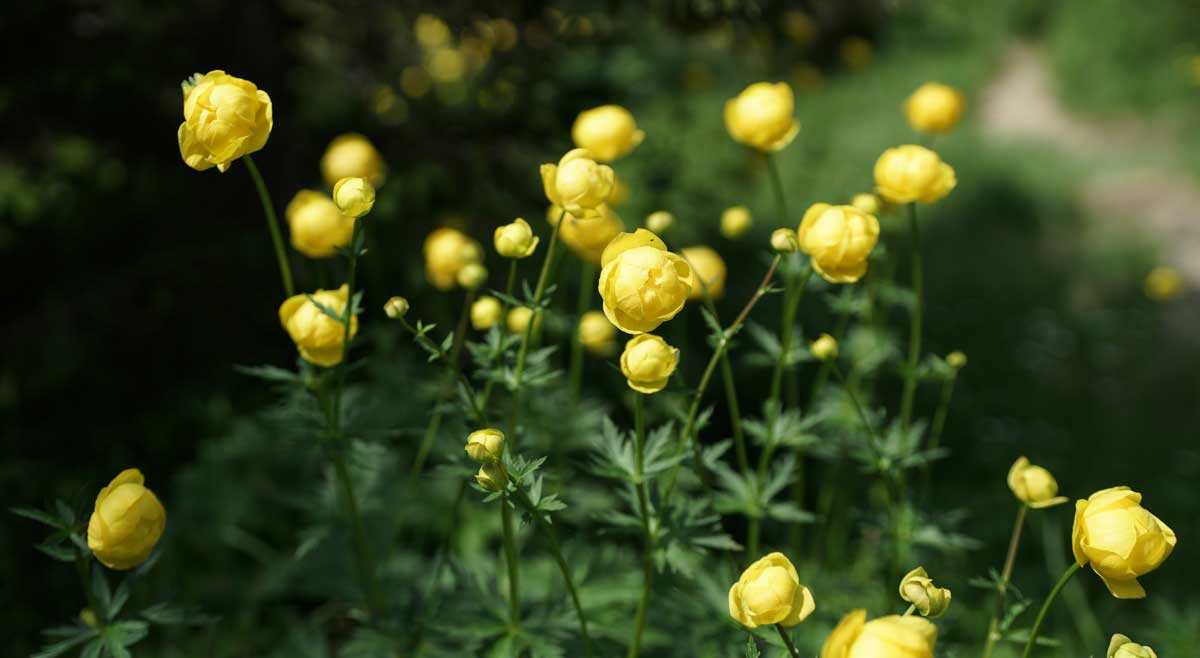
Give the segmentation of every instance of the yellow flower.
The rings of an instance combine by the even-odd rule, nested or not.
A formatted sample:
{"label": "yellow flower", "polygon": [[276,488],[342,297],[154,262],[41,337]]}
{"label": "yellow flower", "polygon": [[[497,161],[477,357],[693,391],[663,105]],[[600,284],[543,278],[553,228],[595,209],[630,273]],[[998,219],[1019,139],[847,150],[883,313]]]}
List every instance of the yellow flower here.
{"label": "yellow flower", "polygon": [[403,318],[408,312],[410,308],[409,302],[406,298],[398,296],[394,296],[385,301],[384,308],[385,315],[391,319],[396,319]]}
{"label": "yellow flower", "polygon": [[204,75],[197,74],[184,84],[183,122],[178,129],[178,139],[181,155],[186,164],[196,170],[204,170],[216,166],[220,172],[226,171],[234,160],[263,148],[273,128],[273,109],[269,95],[249,81],[228,75],[221,70],[214,70]]}
{"label": "yellow flower", "polygon": [[111,569],[123,571],[134,568],[146,561],[161,537],[165,527],[166,515],[164,508],[153,492],[144,486],[145,479],[139,469],[131,468],[123,471],[98,493],[86,533],[88,547],[100,562]]}
{"label": "yellow flower", "polygon": [[621,177],[614,172],[613,187],[608,200],[607,205],[615,208],[620,206],[628,199],[630,192],[629,188]]}
{"label": "yellow flower", "polygon": [[904,576],[899,587],[899,591],[901,599],[914,605],[921,615],[927,617],[938,617],[945,613],[951,602],[952,595],[950,590],[945,588],[938,588],[932,581],[923,567],[917,567]]}
{"label": "yellow flower", "polygon": [[480,331],[487,330],[496,325],[500,318],[502,311],[502,305],[500,301],[494,297],[485,295],[481,297],[472,304],[470,311],[470,321],[473,328]]}
{"label": "yellow flower", "polygon": [[1008,483],[1009,487],[1017,498],[1030,507],[1039,509],[1053,506],[1067,502],[1068,498],[1058,495],[1058,485],[1054,477],[1043,467],[1032,465],[1026,457],[1022,456],[1017,459],[1010,469],[1008,476]]}
{"label": "yellow flower", "polygon": [[[581,258],[598,265],[604,250],[610,241],[624,230],[624,222],[610,208],[606,207],[597,215],[584,219],[567,215],[559,231],[560,240]],[[547,213],[548,221],[553,225],[558,224],[562,211],[560,207],[551,206]]]}
{"label": "yellow flower", "polygon": [[1177,270],[1169,267],[1162,266],[1152,269],[1145,278],[1144,290],[1147,297],[1155,301],[1167,301],[1179,297],[1183,292],[1185,287],[1184,280]]}
{"label": "yellow flower", "polygon": [[352,236],[355,219],[342,213],[332,198],[322,192],[311,190],[300,190],[291,200],[285,210],[285,217],[289,226],[291,243],[296,250],[311,258],[323,258],[335,255],[338,248],[348,245]]}
{"label": "yellow flower", "polygon": [[381,187],[386,177],[386,167],[380,154],[373,144],[363,135],[355,133],[348,133],[336,137],[327,147],[320,161],[320,167],[323,177],[328,185],[333,186],[342,178],[355,177],[366,178],[375,189]]}
{"label": "yellow flower", "polygon": [[602,312],[596,311],[588,311],[580,318],[578,330],[580,343],[590,352],[600,356],[606,356],[611,353],[615,341],[616,329],[608,320]]}
{"label": "yellow flower", "polygon": [[888,149],[877,160],[874,170],[874,177],[878,193],[887,200],[896,203],[920,202],[927,204],[935,202],[946,196],[956,185],[955,172],[951,166],[943,162],[936,152],[921,146],[913,145],[905,145]]}
{"label": "yellow flower", "polygon": [[904,112],[909,123],[915,131],[935,134],[948,132],[958,123],[965,109],[966,103],[965,96],[956,88],[937,82],[926,82],[910,95],[904,103]]}
{"label": "yellow flower", "polygon": [[723,295],[727,274],[726,264],[718,253],[712,248],[705,246],[696,246],[681,249],[679,253],[691,268],[691,275],[688,279],[692,289],[687,299],[703,299],[706,294],[715,300]]}
{"label": "yellow flower", "polygon": [[[510,333],[518,335],[524,334],[528,330],[530,322],[534,315],[532,310],[527,307],[516,307],[509,310],[506,320],[506,324]],[[541,322],[541,317],[540,313],[535,321],[535,326],[540,326]]]}
{"label": "yellow flower", "polygon": [[762,151],[779,151],[788,145],[798,133],[800,127],[794,116],[794,97],[790,86],[785,83],[773,83],[759,82],[748,86],[736,97],[726,102],[724,109],[724,116],[726,128],[734,140]]}
{"label": "yellow flower", "polygon": [[502,431],[492,428],[486,428],[471,432],[468,436],[465,450],[470,457],[476,461],[484,463],[499,461],[502,455],[505,441],[505,436]]}
{"label": "yellow flower", "polygon": [[749,628],[773,624],[796,626],[814,611],[815,603],[810,590],[800,582],[795,568],[788,558],[779,552],[773,552],[756,561],[746,569],[729,591],[728,602],[730,616],[737,622]]}
{"label": "yellow flower", "polygon": [[533,254],[539,242],[539,238],[533,235],[530,225],[522,218],[517,218],[512,223],[500,226],[494,231],[494,246],[497,253],[502,257],[514,259],[520,259],[525,258]]}
{"label": "yellow flower", "polygon": [[644,133],[637,128],[633,115],[621,105],[608,104],[587,110],[579,114],[572,127],[572,138],[577,146],[591,151],[599,161],[607,162],[614,160],[631,151],[644,139]]}
{"label": "yellow flower", "polygon": [[1127,636],[1120,634],[1113,634],[1106,654],[1106,658],[1157,658],[1157,655],[1151,647],[1135,643]]}
{"label": "yellow flower", "polygon": [[475,477],[478,484],[483,488],[487,490],[496,492],[501,491],[507,486],[508,480],[508,475],[503,466],[497,462],[489,462],[483,464]]}
{"label": "yellow flower", "polygon": [[645,227],[649,230],[655,233],[663,233],[673,225],[675,220],[674,215],[667,211],[660,210],[652,213],[645,218]]}
{"label": "yellow flower", "polygon": [[429,14],[419,14],[414,22],[413,30],[419,44],[426,48],[435,48],[445,45],[450,40],[450,30],[447,24],[439,17]]}
{"label": "yellow flower", "polygon": [[444,227],[435,230],[428,235],[423,246],[426,275],[431,284],[442,290],[449,290],[455,286],[459,272],[469,263],[479,263],[482,257],[481,249],[478,244],[456,229]]}
{"label": "yellow flower", "polygon": [[781,228],[773,231],[771,235],[770,242],[773,249],[779,253],[793,253],[799,249],[797,233],[793,230],[788,228]]}
{"label": "yellow flower", "polygon": [[475,262],[471,262],[464,265],[459,271],[456,277],[456,281],[459,286],[468,290],[474,290],[480,287],[486,282],[488,274],[487,269],[482,265]]}
{"label": "yellow flower", "polygon": [[945,359],[947,364],[952,368],[957,369],[964,368],[968,361],[966,355],[960,351],[954,351],[947,355]]}
{"label": "yellow flower", "polygon": [[344,215],[355,218],[363,216],[370,212],[375,202],[376,190],[366,178],[358,177],[348,177],[338,180],[333,189],[333,198],[335,203]]}
{"label": "yellow flower", "polygon": [[580,218],[584,218],[595,215],[608,199],[612,191],[614,182],[614,173],[610,166],[597,163],[587,149],[578,148],[570,151],[556,164],[543,164],[540,171],[546,196],[551,202],[566,209],[567,213]]}
{"label": "yellow flower", "polygon": [[681,311],[691,291],[691,268],[681,256],[667,251],[663,241],[648,230],[638,228],[634,233],[622,233],[612,240],[602,253],[598,287],[605,315],[618,329],[631,334],[649,332]]}
{"label": "yellow flower", "polygon": [[720,220],[720,231],[723,236],[729,239],[736,239],[742,236],[751,228],[752,222],[752,217],[749,209],[743,206],[734,206],[725,209],[722,213]]}
{"label": "yellow flower", "polygon": [[1166,524],[1140,505],[1142,495],[1123,485],[1095,492],[1086,500],[1077,500],[1071,546],[1077,563],[1082,566],[1089,564],[1106,585],[1114,597],[1121,599],[1137,599],[1145,597],[1145,590],[1136,579],[1161,565],[1172,552],[1176,543],[1176,535]]}
{"label": "yellow flower", "polygon": [[836,359],[838,355],[838,344],[835,338],[827,333],[823,333],[814,341],[810,344],[810,352],[817,360],[826,361]]}
{"label": "yellow flower", "polygon": [[[279,313],[281,324],[296,345],[302,358],[318,366],[330,367],[342,362],[345,334],[343,323],[320,310],[318,303],[339,317],[344,314],[348,298],[348,286],[344,284],[336,290],[318,290],[310,295],[300,294],[290,297],[280,306]],[[350,320],[350,338],[357,334],[358,318],[352,316]]]}
{"label": "yellow flower", "polygon": [[811,256],[814,270],[832,283],[853,283],[864,275],[868,266],[868,258],[878,239],[880,228],[877,218],[851,206],[834,206],[817,202],[807,210],[797,232],[800,250]]}
{"label": "yellow flower", "polygon": [[884,209],[883,201],[876,195],[872,193],[861,193],[854,195],[851,200],[851,205],[866,213],[877,217]]}
{"label": "yellow flower", "polygon": [[639,334],[628,341],[620,358],[620,366],[630,388],[641,393],[652,394],[662,390],[668,382],[677,365],[679,351],[668,344],[661,337],[649,334]]}
{"label": "yellow flower", "polygon": [[861,609],[852,611],[843,617],[826,640],[820,654],[820,658],[932,658],[937,636],[937,627],[923,617],[891,615],[866,622],[866,611]]}

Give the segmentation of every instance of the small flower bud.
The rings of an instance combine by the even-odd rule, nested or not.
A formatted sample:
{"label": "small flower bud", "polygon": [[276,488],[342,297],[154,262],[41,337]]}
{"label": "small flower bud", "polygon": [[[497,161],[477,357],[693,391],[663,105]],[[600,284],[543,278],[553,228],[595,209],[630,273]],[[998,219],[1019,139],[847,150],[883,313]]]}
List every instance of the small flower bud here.
{"label": "small flower bud", "polygon": [[1015,461],[1008,475],[1008,485],[1015,496],[1022,502],[1034,508],[1044,508],[1067,502],[1068,498],[1058,495],[1058,485],[1056,480],[1048,470],[1040,466],[1033,465],[1026,457],[1022,456]]}
{"label": "small flower bud", "polygon": [[851,205],[870,215],[878,216],[884,209],[882,200],[876,195],[872,193],[861,193],[854,195],[851,200]]}
{"label": "small flower bud", "polygon": [[502,454],[506,436],[499,429],[487,428],[474,431],[468,435],[465,450],[471,458],[481,463],[498,462]]}
{"label": "small flower bud", "polygon": [[816,360],[825,361],[836,359],[838,355],[838,343],[830,334],[824,333],[811,343],[810,347],[810,351]]}
{"label": "small flower bud", "polygon": [[646,394],[653,394],[663,389],[668,382],[678,363],[679,350],[671,346],[659,336],[648,334],[640,334],[628,341],[620,359],[620,368],[630,387],[636,391]]}
{"label": "small flower bud", "polygon": [[481,297],[472,304],[470,311],[470,321],[473,328],[479,331],[484,331],[493,327],[499,320],[502,310],[502,306],[499,300],[494,297],[485,295]]}
{"label": "small flower bud", "polygon": [[1111,639],[1106,656],[1108,658],[1157,658],[1157,655],[1151,647],[1135,643],[1127,636],[1120,634],[1114,634]]}
{"label": "small flower bud", "polygon": [[384,305],[384,311],[388,318],[393,319],[399,319],[405,317],[410,308],[410,304],[406,298],[398,296],[393,296],[386,301]]}
{"label": "small flower bud", "polygon": [[900,598],[914,605],[921,615],[927,617],[938,617],[945,613],[951,603],[951,593],[949,589],[936,587],[923,567],[918,567],[903,577],[899,587]]}
{"label": "small flower bud", "polygon": [[489,462],[482,465],[475,477],[478,484],[485,489],[496,492],[501,491],[507,486],[508,480],[508,476],[503,466],[497,462]]}
{"label": "small flower bud", "polygon": [[945,359],[947,365],[957,370],[963,368],[967,363],[967,357],[962,351],[954,351],[947,355]]}
{"label": "small flower bud", "polygon": [[457,275],[457,284],[468,290],[473,290],[478,288],[486,282],[488,274],[487,269],[482,265],[478,263],[469,263],[464,265]]}
{"label": "small flower bud", "polygon": [[333,189],[333,198],[336,204],[343,214],[355,218],[363,216],[370,212],[375,202],[376,190],[366,178],[356,177],[348,177],[338,180]]}
{"label": "small flower bud", "polygon": [[752,224],[752,217],[749,209],[743,206],[734,206],[723,210],[720,220],[720,231],[723,236],[729,239],[735,239],[739,238],[749,230]]}
{"label": "small flower bud", "polygon": [[1154,301],[1168,301],[1178,297],[1184,292],[1185,286],[1184,280],[1177,270],[1170,267],[1161,266],[1155,268],[1148,273],[1144,281],[1144,290],[1147,297]]}
{"label": "small flower bud", "polygon": [[[510,310],[506,319],[506,324],[510,333],[520,335],[525,333],[529,327],[529,323],[533,316],[533,311],[527,307],[516,307]],[[539,314],[536,324],[541,325],[541,317]]]}
{"label": "small flower bud", "polygon": [[674,216],[669,212],[660,210],[652,213],[646,217],[645,223],[645,227],[649,230],[657,234],[663,233],[671,227],[675,220]]}
{"label": "small flower bud", "polygon": [[773,231],[770,240],[771,245],[774,250],[779,253],[792,253],[799,249],[796,232],[788,228],[781,228]]}
{"label": "small flower bud", "polygon": [[518,259],[525,258],[533,254],[539,242],[539,238],[533,235],[530,225],[522,218],[518,218],[511,223],[498,227],[494,233],[494,246],[497,253],[504,258]]}

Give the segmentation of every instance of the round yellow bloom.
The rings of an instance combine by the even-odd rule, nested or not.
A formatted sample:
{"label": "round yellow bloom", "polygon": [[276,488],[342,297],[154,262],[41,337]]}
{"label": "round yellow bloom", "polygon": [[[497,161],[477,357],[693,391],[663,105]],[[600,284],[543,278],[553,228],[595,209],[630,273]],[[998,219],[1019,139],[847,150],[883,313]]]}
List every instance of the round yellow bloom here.
{"label": "round yellow bloom", "polygon": [[384,308],[385,315],[391,319],[396,319],[403,318],[408,312],[410,308],[410,304],[406,298],[398,296],[394,296],[385,301]]}
{"label": "round yellow bloom", "polygon": [[[581,258],[598,266],[605,248],[625,227],[624,223],[618,215],[606,206],[598,214],[588,218],[582,219],[567,215],[559,231],[559,239]],[[557,206],[551,206],[547,213],[548,221],[553,225],[558,224],[563,210]]]}
{"label": "round yellow bloom", "polygon": [[1008,483],[1009,487],[1017,498],[1030,507],[1039,509],[1053,506],[1067,502],[1068,498],[1058,495],[1058,485],[1054,477],[1043,467],[1032,465],[1026,457],[1022,456],[1017,459],[1010,469],[1008,476]]}
{"label": "round yellow bloom", "polygon": [[854,283],[866,273],[870,254],[879,237],[880,227],[876,218],[852,206],[834,206],[817,202],[806,211],[797,232],[800,250],[811,256],[813,269],[831,283]]}
{"label": "round yellow bloom", "polygon": [[[280,306],[279,313],[281,324],[296,345],[302,359],[319,366],[330,367],[341,362],[343,357],[345,333],[343,324],[321,310],[319,304],[340,317],[344,314],[348,298],[348,286],[344,284],[336,290],[318,290],[310,295],[300,294],[290,297]],[[351,316],[350,321],[350,339],[357,335],[358,317]]]}
{"label": "round yellow bloom", "polygon": [[667,211],[660,210],[652,213],[645,218],[645,227],[649,230],[655,233],[662,233],[669,229],[674,223],[675,219],[673,214]]}
{"label": "round yellow bloom", "polygon": [[413,30],[419,44],[426,48],[437,48],[448,43],[451,35],[449,27],[440,17],[429,14],[419,14],[413,23]]}
{"label": "round yellow bloom", "polygon": [[460,271],[469,263],[477,263],[481,261],[482,253],[478,244],[456,229],[443,227],[435,230],[428,235],[423,246],[427,279],[438,289],[449,290],[455,286]]}
{"label": "round yellow bloom", "polygon": [[956,185],[956,177],[953,168],[941,160],[937,153],[925,147],[914,145],[905,145],[888,149],[879,157],[874,168],[874,177],[878,193],[887,200],[896,203],[920,202],[927,204],[936,202],[947,195]]}
{"label": "round yellow bloom", "polygon": [[502,305],[500,301],[494,297],[485,295],[476,300],[472,305],[470,311],[470,320],[472,327],[476,330],[483,331],[492,328],[499,321],[502,311]]}
{"label": "round yellow bloom", "polygon": [[97,559],[108,568],[122,571],[134,568],[146,561],[161,537],[165,527],[166,515],[164,508],[153,492],[144,486],[145,478],[139,470],[130,468],[123,471],[98,493],[87,531],[87,545]]}
{"label": "round yellow bloom", "polygon": [[327,147],[320,161],[320,168],[324,179],[328,185],[333,186],[343,178],[355,177],[366,178],[375,189],[381,187],[386,177],[386,167],[380,153],[365,136],[355,133],[348,133],[336,137]]}
{"label": "round yellow bloom", "polygon": [[505,441],[505,436],[502,431],[492,428],[486,428],[471,432],[468,436],[465,450],[470,457],[476,461],[484,463],[499,461],[502,455]]}
{"label": "round yellow bloom", "polygon": [[1135,643],[1128,637],[1122,634],[1113,634],[1106,654],[1106,658],[1157,658],[1157,654],[1151,647]]}
{"label": "round yellow bloom", "polygon": [[615,343],[616,329],[608,320],[602,312],[596,311],[588,311],[580,318],[578,330],[580,343],[590,352],[599,356],[606,356],[611,353]]}
{"label": "round yellow bloom", "polygon": [[581,219],[597,214],[597,209],[605,204],[611,194],[614,183],[614,174],[611,167],[597,163],[588,149],[577,148],[567,152],[557,164],[542,164],[540,171],[546,196],[555,205],[565,208],[568,213]]}
{"label": "round yellow bloom", "polygon": [[773,552],[761,558],[748,567],[729,591],[728,602],[730,616],[739,623],[749,628],[773,624],[792,626],[799,624],[815,610],[815,602],[809,589],[800,582],[794,566],[786,556],[778,552]]}
{"label": "round yellow bloom", "polygon": [[269,95],[249,81],[229,75],[218,69],[201,76],[197,73],[183,85],[184,91],[183,121],[178,130],[178,139],[181,155],[186,164],[196,170],[205,170],[215,166],[224,173],[234,160],[263,148],[273,128],[273,108]]}
{"label": "round yellow bloom", "polygon": [[820,653],[820,658],[932,658],[937,636],[937,627],[923,617],[891,615],[866,622],[866,611],[859,609],[845,615],[828,637]]}
{"label": "round yellow bloom", "polygon": [[[530,322],[534,315],[532,309],[518,306],[509,310],[506,320],[506,324],[510,333],[518,335],[524,334],[528,330]],[[535,326],[540,326],[541,322],[541,317],[540,313],[535,321]]]}
{"label": "round yellow bloom", "polygon": [[727,276],[726,264],[718,253],[712,248],[704,246],[682,248],[679,253],[688,263],[691,269],[691,275],[688,279],[692,289],[687,299],[703,299],[706,294],[715,300],[723,295]]}
{"label": "round yellow bloom", "polygon": [[335,255],[338,248],[347,246],[351,240],[355,221],[354,217],[344,214],[330,197],[322,192],[311,190],[300,190],[291,200],[285,210],[285,217],[289,226],[291,243],[296,250],[311,258],[325,258]]}
{"label": "round yellow bloom", "polygon": [[826,361],[836,359],[838,355],[838,344],[835,338],[831,335],[827,333],[823,333],[814,341],[810,345],[810,352],[817,360]]}
{"label": "round yellow bloom", "polygon": [[494,246],[497,253],[504,258],[520,259],[525,258],[533,254],[539,242],[539,238],[533,235],[530,225],[522,218],[517,218],[513,222],[496,228],[494,235]]}
{"label": "round yellow bloom", "polygon": [[951,368],[958,369],[964,368],[968,361],[966,355],[960,351],[954,351],[947,355],[945,359],[946,362]]}
{"label": "round yellow bloom", "polygon": [[1185,286],[1184,280],[1177,270],[1169,267],[1162,266],[1152,269],[1145,278],[1144,290],[1147,297],[1155,301],[1168,301],[1178,297],[1184,292]]}
{"label": "round yellow bloom", "polygon": [[677,365],[679,351],[668,344],[661,337],[649,334],[639,334],[628,341],[620,358],[620,366],[630,388],[641,393],[652,394],[662,390],[668,382]]}
{"label": "round yellow bloom", "polygon": [[1086,500],[1077,500],[1071,546],[1077,563],[1082,566],[1089,564],[1106,585],[1114,597],[1121,599],[1137,599],[1145,597],[1145,591],[1137,579],[1161,565],[1172,552],[1176,544],[1176,535],[1166,524],[1140,505],[1142,495],[1123,485],[1095,492]]}
{"label": "round yellow bloom", "polygon": [[773,249],[779,253],[793,253],[799,249],[797,233],[793,230],[788,228],[781,228],[773,231],[770,238],[770,242]]}
{"label": "round yellow bloom", "polygon": [[966,100],[962,92],[955,88],[938,82],[926,82],[910,95],[904,103],[904,112],[909,123],[915,131],[936,134],[948,132],[956,126],[965,110]]}
{"label": "round yellow bloom", "polygon": [[938,617],[945,613],[951,602],[952,595],[950,589],[937,587],[929,577],[924,567],[917,567],[904,576],[899,587],[899,591],[901,599],[914,605],[921,615],[927,617]]}
{"label": "round yellow bloom", "polygon": [[877,217],[884,209],[883,201],[876,195],[871,193],[861,193],[853,196],[851,200],[851,205],[866,213]]}
{"label": "round yellow bloom", "polygon": [[343,214],[355,218],[363,216],[370,212],[375,202],[376,190],[366,178],[358,177],[348,177],[338,180],[333,189],[333,200]]}
{"label": "round yellow bloom", "polygon": [[734,206],[725,209],[722,213],[720,220],[720,231],[723,236],[729,239],[737,239],[746,233],[752,227],[752,216],[748,208],[744,206]]}
{"label": "round yellow bloom", "polygon": [[489,462],[483,464],[475,477],[478,484],[483,488],[487,490],[496,492],[501,491],[507,486],[508,480],[508,475],[503,466],[497,462]]}
{"label": "round yellow bloom", "polygon": [[591,151],[598,161],[607,162],[614,160],[633,150],[644,139],[644,132],[637,128],[633,115],[621,105],[608,104],[587,110],[579,114],[572,127],[572,138],[577,146]]}
{"label": "round yellow bloom", "polygon": [[651,331],[680,312],[691,292],[691,268],[681,256],[667,251],[661,239],[646,229],[638,229],[633,233],[622,233],[612,240],[602,255],[598,287],[604,313],[615,326],[626,333],[635,334]]}
{"label": "round yellow bloom", "polygon": [[456,276],[456,281],[459,286],[468,290],[475,290],[484,284],[487,280],[488,272],[484,266],[475,262],[464,264]]}
{"label": "round yellow bloom", "polygon": [[779,151],[788,145],[798,133],[800,127],[794,116],[794,97],[790,86],[785,83],[774,83],[758,82],[747,87],[736,97],[726,102],[724,109],[724,116],[726,128],[734,140],[762,151]]}

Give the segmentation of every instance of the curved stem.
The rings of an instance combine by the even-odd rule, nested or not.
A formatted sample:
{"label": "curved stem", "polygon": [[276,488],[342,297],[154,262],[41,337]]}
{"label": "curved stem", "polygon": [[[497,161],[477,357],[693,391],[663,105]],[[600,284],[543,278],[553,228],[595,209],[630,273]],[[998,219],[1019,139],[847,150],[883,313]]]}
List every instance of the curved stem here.
{"label": "curved stem", "polygon": [[801,658],[800,654],[789,635],[780,624],[775,624],[774,626],[785,645],[789,653],[792,658]]}
{"label": "curved stem", "polygon": [[295,294],[295,289],[291,269],[279,224],[272,202],[263,178],[251,156],[247,154],[242,157],[250,174],[259,196],[271,235],[285,293],[289,298]]}
{"label": "curved stem", "polygon": [[[487,422],[488,416],[487,411],[488,403],[496,380],[489,379],[485,385],[478,404],[482,421]],[[505,297],[512,297],[517,271],[517,259],[512,259],[510,265],[505,291]],[[498,322],[504,324],[509,308],[507,300],[501,300],[501,310]]]}
{"label": "curved stem", "polygon": [[75,546],[75,565],[80,578],[81,583],[88,609],[92,611],[96,618],[98,624],[103,625],[108,621],[101,614],[102,612],[107,616],[108,610],[102,611],[99,609],[92,584],[91,567],[91,557],[88,553]]}
{"label": "curved stem", "polygon": [[[453,386],[460,376],[460,367],[459,362],[465,339],[466,328],[471,306],[474,296],[474,291],[467,291],[454,334],[453,342],[447,364],[450,372],[440,388],[433,411],[414,460],[411,472],[413,476],[419,475],[435,441],[443,417],[446,398],[453,390]],[[477,404],[480,414],[486,414],[486,389],[484,396]]]}
{"label": "curved stem", "polygon": [[1011,537],[1005,562],[1001,573],[1001,577],[997,592],[995,607],[990,622],[987,636],[983,653],[983,658],[990,658],[995,643],[999,638],[998,630],[1008,586],[1012,573],[1025,519],[1028,509],[1027,505],[1021,504],[1018,511]]}
{"label": "curved stem", "polygon": [[1058,594],[1076,573],[1080,570],[1081,566],[1078,562],[1072,561],[1071,565],[1067,568],[1047,597],[1035,620],[1023,653],[1023,658],[1030,658],[1041,627],[1049,610]]}
{"label": "curved stem", "polygon": [[519,566],[513,528],[512,516],[507,493],[501,497],[501,512],[503,543],[506,562],[508,570],[509,584],[509,593],[511,617],[511,626],[516,629],[520,624],[519,583]]}
{"label": "curved stem", "polygon": [[912,410],[917,383],[916,368],[920,357],[924,296],[923,269],[919,223],[917,219],[916,203],[909,203],[909,219],[911,239],[911,276],[915,302],[910,318],[909,341],[901,408],[901,424],[905,441],[909,441],[908,432],[911,425]]}
{"label": "curved stem", "polygon": [[906,610],[901,616],[911,616],[916,609],[916,605],[911,603]]}
{"label": "curved stem", "polygon": [[358,505],[352,482],[344,456],[338,447],[329,451],[346,514],[351,525],[351,537],[355,560],[355,568],[360,587],[366,596],[367,612],[371,614],[378,614],[382,609],[382,602],[374,578],[374,567],[373,558]]}
{"label": "curved stem", "polygon": [[[934,451],[939,447],[954,390],[957,377],[957,370],[948,380],[943,383],[939,403],[934,415],[931,427],[931,434],[927,446],[927,451]],[[930,491],[932,476],[932,462],[927,462],[922,468],[922,477],[921,498],[927,497]]]}

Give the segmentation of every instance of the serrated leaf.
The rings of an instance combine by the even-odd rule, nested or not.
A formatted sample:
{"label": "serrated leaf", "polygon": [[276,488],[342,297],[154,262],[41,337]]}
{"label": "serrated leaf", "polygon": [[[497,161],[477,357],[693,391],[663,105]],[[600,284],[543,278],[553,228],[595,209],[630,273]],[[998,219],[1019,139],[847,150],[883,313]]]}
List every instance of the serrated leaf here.
{"label": "serrated leaf", "polygon": [[63,529],[63,523],[59,518],[48,512],[34,508],[18,507],[9,509],[15,515],[41,523],[52,528]]}
{"label": "serrated leaf", "polygon": [[290,384],[303,382],[302,378],[298,373],[271,365],[245,366],[239,365],[235,365],[234,370],[239,373],[259,379],[264,381],[276,383],[286,383]]}
{"label": "serrated leaf", "polygon": [[81,627],[81,631],[79,635],[56,643],[45,646],[37,653],[32,654],[30,658],[56,658],[66,653],[66,652],[96,636],[97,632],[93,629],[85,627]]}

